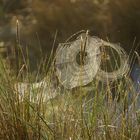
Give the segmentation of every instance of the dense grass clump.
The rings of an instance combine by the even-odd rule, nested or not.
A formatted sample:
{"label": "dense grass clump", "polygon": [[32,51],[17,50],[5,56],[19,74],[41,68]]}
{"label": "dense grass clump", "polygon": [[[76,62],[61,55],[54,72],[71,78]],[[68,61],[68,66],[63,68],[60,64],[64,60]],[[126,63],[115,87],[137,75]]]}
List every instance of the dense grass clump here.
{"label": "dense grass clump", "polygon": [[[37,140],[52,140],[50,139],[59,140],[92,140],[97,139],[116,140],[139,139],[140,137],[139,127],[140,117],[139,111],[137,106],[137,102],[138,94],[133,87],[133,83],[128,74],[117,80],[113,82],[106,83],[96,80],[84,87],[79,87],[72,90],[67,90],[63,88],[57,80],[54,74],[55,68],[52,66],[47,74],[43,73],[46,78],[40,82],[33,84],[31,82],[31,77],[29,71],[24,71],[24,75],[26,75],[26,78],[20,77],[20,81],[26,81],[26,86],[25,91],[20,92],[16,86],[19,80],[19,76],[22,72],[21,68],[17,77],[10,74],[10,72],[6,69],[4,65],[1,60],[0,77],[0,138],[4,140],[20,140],[24,139],[30,140],[34,139]],[[56,79],[56,82],[53,86],[52,84]],[[51,97],[43,99],[45,97],[50,96]],[[53,98],[50,95],[54,95]],[[38,77],[39,75],[35,76]]]}

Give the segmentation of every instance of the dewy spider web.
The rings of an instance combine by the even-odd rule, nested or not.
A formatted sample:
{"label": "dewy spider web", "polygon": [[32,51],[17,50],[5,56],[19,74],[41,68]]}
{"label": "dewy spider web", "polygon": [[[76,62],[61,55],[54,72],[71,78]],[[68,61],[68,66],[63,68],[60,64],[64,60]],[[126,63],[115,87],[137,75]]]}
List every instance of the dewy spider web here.
{"label": "dewy spider web", "polygon": [[[92,37],[85,33],[80,35],[73,41],[59,44],[58,48],[56,52],[55,61],[54,65],[56,70],[53,74],[55,78],[59,80],[60,84],[64,86],[64,88],[69,89],[76,88],[74,87],[84,86],[88,84],[93,81],[94,78],[101,81],[105,82],[109,81],[113,81],[121,77],[126,74],[129,70],[128,57],[123,49],[118,45],[113,44],[102,40],[96,37]],[[42,89],[44,101],[53,98],[57,97],[56,96],[59,92],[59,85],[58,87],[54,86],[54,78],[53,80],[50,76],[45,78],[41,81],[37,83],[16,83],[14,86],[15,90],[19,93],[21,98],[23,97],[26,92],[30,92],[31,95],[36,89]],[[103,69],[102,64],[102,47],[106,48],[107,47],[108,47],[116,51],[116,52],[119,56],[120,60],[120,64],[117,68],[117,69],[110,71],[106,71],[106,69]],[[38,99],[40,95],[37,95]],[[111,58],[110,61],[112,61]],[[32,99],[30,100],[33,101]],[[32,98],[32,94],[31,97]]]}
{"label": "dewy spider web", "polygon": [[[60,82],[65,88],[70,89],[74,88],[75,87],[87,85],[89,83],[96,77],[96,79],[102,81],[106,82],[109,81],[113,81],[119,78],[125,74],[129,71],[128,57],[123,49],[118,45],[107,42],[100,39],[96,37],[92,37],[88,35],[87,36],[87,41],[85,49],[86,54],[84,64],[80,64],[77,60],[77,56],[81,53],[81,46],[82,42],[81,37],[81,35],[83,39],[86,36],[82,34],[74,41],[69,43],[59,44],[59,46],[56,52],[56,62],[55,60],[56,74]],[[119,67],[116,60],[115,60],[117,69],[111,71],[107,71],[101,67],[102,63],[102,59],[101,55],[102,55],[101,49],[104,45],[105,48],[106,46],[116,51],[116,53],[119,55],[120,61]],[[110,64],[112,60],[113,59],[110,59]],[[114,55],[112,52],[112,56]]]}
{"label": "dewy spider web", "polygon": [[[54,75],[50,74],[51,75],[47,75],[44,79],[39,82],[30,83],[24,82],[23,83],[21,82],[16,83],[14,86],[15,91],[18,92],[20,101],[24,100],[22,99],[26,100],[26,98],[31,102],[37,103],[35,102],[38,102],[41,98],[43,102],[47,102],[49,100],[54,98],[60,93],[59,86],[56,85],[56,79],[57,81],[55,74]],[[28,98],[25,96],[29,95],[29,97]]]}
{"label": "dewy spider web", "polygon": [[[101,63],[96,77],[97,79],[105,82],[109,81],[113,81],[123,76],[128,73],[129,69],[129,62],[128,57],[123,48],[122,49],[119,45],[110,43],[105,41],[101,40],[102,44],[100,47],[100,48],[104,47],[106,49],[108,46],[110,49],[111,54],[110,54],[107,52],[105,52],[105,54],[108,58],[109,59],[110,67],[113,65],[112,62],[114,58],[114,64],[115,66],[113,71],[109,71],[108,73],[107,68],[107,67],[106,65],[106,70],[102,68],[101,67],[102,64]],[[119,57],[119,58],[115,55],[117,54]]]}
{"label": "dewy spider web", "polygon": [[[96,74],[98,70],[100,64],[100,60],[96,55],[100,54],[100,52],[99,48],[101,44],[101,42],[96,38],[88,36],[85,48],[85,56],[83,64],[79,63],[81,62],[79,61],[81,59],[79,54],[83,53],[82,52],[81,46],[84,44],[81,38],[85,38],[85,35],[82,37],[81,36],[74,41],[69,44],[70,45],[64,44],[60,44],[57,50],[56,55],[56,60],[55,64],[56,70],[56,75],[57,75],[60,82],[65,88],[70,89],[74,88],[75,87],[82,86],[86,85],[92,81]],[[79,60],[78,59],[79,56]]]}

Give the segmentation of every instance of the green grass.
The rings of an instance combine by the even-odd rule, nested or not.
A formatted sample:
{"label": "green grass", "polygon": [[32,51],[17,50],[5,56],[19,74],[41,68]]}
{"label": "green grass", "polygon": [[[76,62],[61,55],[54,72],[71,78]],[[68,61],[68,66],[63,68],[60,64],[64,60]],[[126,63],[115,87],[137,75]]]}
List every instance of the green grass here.
{"label": "green grass", "polygon": [[[58,85],[59,87],[55,93],[56,97],[49,100],[44,101],[44,95],[53,94],[54,90],[49,90],[49,86],[52,81],[47,77],[51,77],[54,73],[54,69],[52,66],[47,74],[45,72],[40,74],[46,77],[47,88],[43,88],[43,83],[41,88],[34,88],[33,84],[29,84],[27,90],[22,97],[20,95],[16,89],[14,84],[18,83],[20,77],[20,81],[26,81],[26,83],[32,82],[30,74],[29,69],[25,72],[26,78],[21,77],[20,76],[23,72],[21,68],[17,77],[13,75],[7,70],[1,61],[0,70],[0,139],[5,140],[131,140],[139,140],[140,136],[140,115],[139,111],[137,107],[137,94],[134,89],[132,83],[131,79],[126,75],[118,80],[114,82],[105,84],[97,80],[93,80],[93,82],[86,86],[73,89],[74,90],[67,90],[63,88],[59,83]],[[38,73],[35,78],[40,76]],[[25,63],[26,67],[28,65]]]}

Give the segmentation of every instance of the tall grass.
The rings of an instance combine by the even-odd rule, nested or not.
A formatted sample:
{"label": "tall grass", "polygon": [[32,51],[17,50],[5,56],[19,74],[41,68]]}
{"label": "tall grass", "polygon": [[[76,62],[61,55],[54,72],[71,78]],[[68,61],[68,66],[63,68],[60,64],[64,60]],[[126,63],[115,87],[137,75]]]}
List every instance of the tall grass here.
{"label": "tall grass", "polygon": [[[19,78],[19,74],[22,74],[22,69],[20,69],[17,77],[10,74],[1,60],[0,69],[0,139],[5,140],[73,140],[131,140],[138,140],[140,137],[140,129],[139,125],[140,121],[140,114],[138,109],[137,104],[138,93],[136,93],[129,75],[126,75],[119,79],[114,82],[103,83],[97,80],[93,80],[93,82],[88,85],[84,87],[75,88],[72,90],[67,90],[62,87],[57,81],[56,86],[57,90],[50,90],[53,88],[50,82],[54,82],[54,75],[55,71],[53,65],[46,75],[45,69],[43,74],[46,78],[42,82],[38,82],[39,86],[34,87],[30,80],[30,74],[27,61],[24,61],[24,63],[27,67],[25,74],[23,74],[27,77],[19,80],[26,80],[26,89],[24,92],[20,92],[15,86],[18,82]],[[46,96],[55,94],[55,98],[51,98],[44,100]]]}

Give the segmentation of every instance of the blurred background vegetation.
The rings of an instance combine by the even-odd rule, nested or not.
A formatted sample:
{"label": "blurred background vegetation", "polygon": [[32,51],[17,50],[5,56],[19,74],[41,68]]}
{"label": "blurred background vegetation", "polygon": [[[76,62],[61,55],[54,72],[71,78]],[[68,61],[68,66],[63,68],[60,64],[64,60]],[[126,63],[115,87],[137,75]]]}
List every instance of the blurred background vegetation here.
{"label": "blurred background vegetation", "polygon": [[[29,53],[29,57],[31,61],[32,70],[36,69],[40,61],[40,59],[50,55],[50,52],[53,46],[56,50],[58,43],[63,42],[70,36],[76,32],[80,30],[90,30],[90,34],[99,37],[103,39],[108,39],[112,42],[121,43],[122,47],[129,53],[132,47],[134,40],[136,44],[140,42],[140,0],[0,0],[0,45],[1,47],[5,46],[8,51],[8,56],[13,64],[15,60],[12,52],[16,43],[16,21],[18,18],[19,24],[20,38],[20,42],[21,46],[24,50],[28,49]],[[140,48],[138,48],[138,52],[140,53]],[[53,43],[55,39],[55,44]]]}

